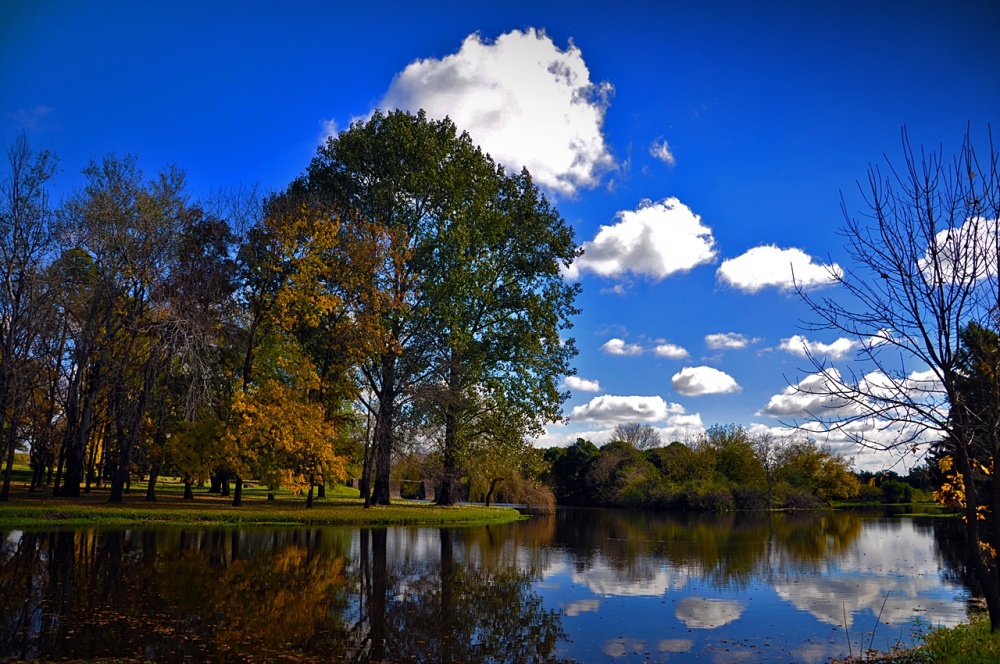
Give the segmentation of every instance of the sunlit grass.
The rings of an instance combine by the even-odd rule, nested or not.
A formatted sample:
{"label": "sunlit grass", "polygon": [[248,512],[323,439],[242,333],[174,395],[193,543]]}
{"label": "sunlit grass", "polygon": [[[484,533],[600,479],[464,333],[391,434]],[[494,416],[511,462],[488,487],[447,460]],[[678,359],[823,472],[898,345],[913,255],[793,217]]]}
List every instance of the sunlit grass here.
{"label": "sunlit grass", "polygon": [[356,489],[343,486],[327,487],[325,499],[315,499],[313,508],[306,507],[306,496],[280,491],[275,493],[275,501],[267,500],[268,488],[252,485],[244,487],[242,507],[232,507],[232,498],[209,494],[205,488],[195,489],[195,500],[183,500],[183,484],[173,478],[165,478],[157,483],[155,502],[145,502],[146,483],[134,484],[119,504],[108,503],[108,488],[94,489],[78,498],[53,497],[49,489],[27,492],[24,479],[13,483],[10,502],[0,504],[0,527],[7,528],[96,525],[119,526],[150,525],[281,525],[300,524],[323,525],[464,525],[514,521],[522,517],[515,509],[472,505],[441,507],[419,501],[397,500],[391,505],[365,509]]}

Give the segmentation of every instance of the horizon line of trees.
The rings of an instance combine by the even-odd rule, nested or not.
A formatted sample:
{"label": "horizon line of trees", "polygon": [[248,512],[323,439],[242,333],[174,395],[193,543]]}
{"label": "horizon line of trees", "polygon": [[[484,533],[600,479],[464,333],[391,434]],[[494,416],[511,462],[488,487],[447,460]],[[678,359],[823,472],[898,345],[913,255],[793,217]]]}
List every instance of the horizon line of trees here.
{"label": "horizon line of trees", "polygon": [[545,478],[559,504],[698,511],[793,509],[811,509],[827,506],[833,501],[858,497],[861,487],[857,476],[851,469],[854,463],[809,439],[779,439],[769,433],[752,433],[744,427],[734,424],[712,426],[689,445],[676,441],[664,446],[652,426],[635,423],[616,426],[608,443],[600,447],[585,439],[579,439],[569,447],[547,449],[544,456],[550,467]]}

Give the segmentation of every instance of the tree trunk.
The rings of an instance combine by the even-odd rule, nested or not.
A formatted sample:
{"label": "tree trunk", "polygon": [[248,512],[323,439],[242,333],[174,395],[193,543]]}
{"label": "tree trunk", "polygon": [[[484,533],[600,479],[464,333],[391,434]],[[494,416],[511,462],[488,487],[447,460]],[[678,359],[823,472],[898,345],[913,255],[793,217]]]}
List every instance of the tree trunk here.
{"label": "tree trunk", "polygon": [[379,396],[379,408],[375,425],[374,448],[375,448],[374,463],[375,478],[371,503],[378,505],[390,505],[390,489],[389,485],[391,466],[392,438],[392,430],[394,418],[395,398],[395,374],[396,356],[388,352],[382,358],[382,378],[383,388]]}
{"label": "tree trunk", "polygon": [[235,489],[232,504],[233,507],[240,507],[242,504],[242,500],[243,480],[241,475],[237,475],[235,479]]}
{"label": "tree trunk", "polygon": [[156,502],[155,487],[158,477],[159,467],[159,462],[154,462],[151,467],[145,499],[148,502]]}
{"label": "tree trunk", "polygon": [[495,479],[490,480],[489,488],[484,501],[486,507],[490,507],[494,493],[497,485],[501,480]]}
{"label": "tree trunk", "polygon": [[16,421],[17,409],[15,405],[14,411],[14,415],[8,423],[7,428],[6,444],[7,448],[7,457],[5,462],[2,489],[0,489],[0,502],[8,502],[9,498],[10,486],[15,449],[17,427],[15,425]]}
{"label": "tree trunk", "polygon": [[185,478],[184,483],[184,491],[183,500],[192,500],[194,499],[192,487],[192,482],[190,478]]}
{"label": "tree trunk", "polygon": [[309,481],[309,490],[308,490],[306,506],[308,508],[313,508],[313,499],[314,483],[313,478],[314,477],[310,476]]}
{"label": "tree trunk", "polygon": [[9,498],[9,492],[13,461],[16,436],[16,424],[17,420],[16,411],[8,421],[5,417],[7,410],[9,375],[8,356],[3,358],[3,364],[0,368],[0,439],[6,429],[10,434],[6,436],[7,450],[8,454],[5,463],[2,489],[0,489],[0,502],[7,502]]}
{"label": "tree trunk", "polygon": [[444,506],[454,505],[458,500],[457,492],[458,472],[458,439],[457,435],[458,421],[457,407],[451,398],[445,408],[445,427],[441,489],[436,498],[436,504]]}
{"label": "tree trunk", "polygon": [[980,547],[978,508],[979,503],[974,474],[966,443],[961,440],[955,444],[955,463],[965,486],[965,510],[966,540],[967,554],[984,596],[990,619],[991,631],[1000,631],[1000,581],[994,572],[995,564],[991,567],[984,558],[984,554]]}

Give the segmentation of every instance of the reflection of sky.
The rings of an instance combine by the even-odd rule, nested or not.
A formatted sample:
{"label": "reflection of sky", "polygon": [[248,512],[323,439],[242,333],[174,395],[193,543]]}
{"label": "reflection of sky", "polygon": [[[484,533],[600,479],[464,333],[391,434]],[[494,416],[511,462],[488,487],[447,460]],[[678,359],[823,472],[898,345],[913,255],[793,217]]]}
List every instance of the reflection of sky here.
{"label": "reflection of sky", "polygon": [[597,596],[660,596],[669,591],[682,589],[687,585],[690,574],[687,567],[664,566],[648,571],[644,575],[633,570],[625,571],[607,565],[603,559],[598,559],[592,567],[583,572],[574,571],[572,577],[573,583],[587,586]]}
{"label": "reflection of sky", "polygon": [[576,558],[571,549],[550,550],[541,578],[534,586],[548,606],[561,611],[569,640],[559,655],[583,661],[697,661],[720,662],[792,661],[816,664],[847,655],[847,637],[843,629],[845,613],[854,652],[863,633],[869,637],[881,609],[874,648],[886,650],[898,640],[911,642],[918,620],[925,625],[953,625],[965,619],[964,589],[945,580],[931,532],[917,530],[911,520],[865,520],[858,537],[844,549],[819,562],[797,558],[778,543],[754,566],[745,583],[736,588],[716,585],[697,560],[675,566],[662,556],[640,551],[623,564],[621,559],[593,550],[584,561]]}
{"label": "reflection of sky", "polygon": [[954,601],[955,589],[944,585],[940,576],[940,565],[927,535],[916,530],[912,521],[904,520],[868,524],[850,548],[834,559],[826,561],[821,574],[785,573],[774,579],[773,585],[778,595],[827,624],[843,625],[846,611],[848,629],[853,626],[855,614],[869,612],[877,616],[881,610],[880,622],[888,625],[909,623],[916,617],[927,619],[935,625],[953,626],[964,620],[966,613],[963,605]]}
{"label": "reflection of sky", "polygon": [[746,603],[741,601],[695,597],[686,597],[677,604],[674,614],[689,628],[712,629],[731,623],[740,618],[746,607]]}

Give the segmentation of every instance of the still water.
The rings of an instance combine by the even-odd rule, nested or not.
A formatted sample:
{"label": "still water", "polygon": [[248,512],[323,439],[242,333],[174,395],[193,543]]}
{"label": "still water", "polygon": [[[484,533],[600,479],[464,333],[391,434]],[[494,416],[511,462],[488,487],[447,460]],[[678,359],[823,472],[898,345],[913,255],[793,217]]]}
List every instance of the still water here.
{"label": "still water", "polygon": [[826,662],[870,646],[883,650],[929,626],[953,625],[965,619],[968,589],[956,544],[960,524],[948,519],[841,511],[803,514],[673,515],[597,510],[560,510],[554,515],[514,524],[462,529],[392,528],[169,529],[20,531],[0,533],[0,658],[7,660],[297,661],[404,662]]}

